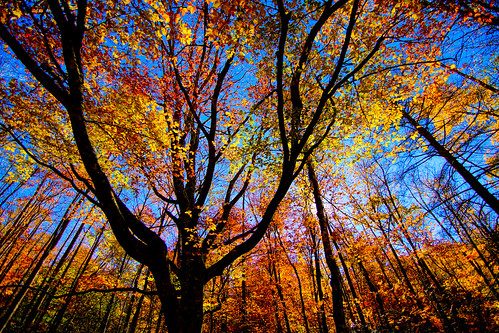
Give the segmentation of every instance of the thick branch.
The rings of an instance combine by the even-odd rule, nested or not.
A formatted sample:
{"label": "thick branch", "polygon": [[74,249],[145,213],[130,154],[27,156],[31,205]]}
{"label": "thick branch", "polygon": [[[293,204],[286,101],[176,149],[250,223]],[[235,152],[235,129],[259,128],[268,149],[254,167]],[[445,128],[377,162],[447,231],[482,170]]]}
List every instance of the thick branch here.
{"label": "thick branch", "polygon": [[283,151],[283,166],[289,159],[289,149],[284,114],[284,87],[283,83],[284,63],[284,57],[286,41],[288,30],[288,26],[290,17],[290,13],[286,13],[282,0],[278,0],[278,7],[280,16],[281,26],[278,48],[276,55],[277,60],[276,65],[277,73],[276,80],[278,101],[277,106],[277,110],[280,138]]}

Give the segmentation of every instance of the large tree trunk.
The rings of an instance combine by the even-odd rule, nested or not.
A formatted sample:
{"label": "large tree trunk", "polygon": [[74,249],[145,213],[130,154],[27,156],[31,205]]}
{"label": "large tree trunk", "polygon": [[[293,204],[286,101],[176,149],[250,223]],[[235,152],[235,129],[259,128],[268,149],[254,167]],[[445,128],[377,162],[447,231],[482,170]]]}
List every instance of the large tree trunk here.
{"label": "large tree trunk", "polygon": [[[162,311],[166,319],[165,323],[169,333],[188,333],[201,332],[203,321],[203,303],[205,279],[205,268],[202,256],[193,250],[189,251],[188,247],[193,247],[184,243],[184,253],[182,253],[181,263],[182,273],[171,271],[171,265],[168,261],[159,264],[153,263],[149,268],[154,278],[156,284],[156,288],[162,305]],[[174,275],[179,280],[180,286],[175,286]]]}
{"label": "large tree trunk", "polygon": [[179,317],[179,323],[180,329],[179,333],[188,333],[201,332],[203,321],[203,300],[204,292],[203,294],[204,286],[202,275],[197,273],[192,270],[193,274],[186,274],[186,276],[181,283],[182,285],[182,294],[180,302]]}

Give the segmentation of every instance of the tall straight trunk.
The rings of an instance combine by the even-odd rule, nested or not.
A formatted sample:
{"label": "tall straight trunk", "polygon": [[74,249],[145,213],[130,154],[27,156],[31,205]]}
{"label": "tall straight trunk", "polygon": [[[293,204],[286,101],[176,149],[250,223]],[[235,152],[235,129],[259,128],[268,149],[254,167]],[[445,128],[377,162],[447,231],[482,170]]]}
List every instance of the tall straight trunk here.
{"label": "tall straight trunk", "polygon": [[297,279],[298,284],[298,288],[300,300],[301,313],[303,318],[305,330],[306,333],[310,333],[310,331],[305,305],[303,294],[303,290],[300,276],[297,268],[295,264],[291,259],[288,253],[286,248],[283,243],[280,235],[279,232],[276,232],[277,237],[282,250],[286,256],[288,262],[292,268],[294,272]]}
{"label": "tall straight trunk", "polygon": [[[247,333],[248,331],[247,306],[247,295],[246,274],[246,266],[245,261],[246,257],[244,256],[243,256],[241,264],[242,264],[242,271],[241,292],[241,309],[242,325],[241,332],[243,333]],[[212,326],[211,324],[210,327]]]}
{"label": "tall straight trunk", "polygon": [[[47,295],[47,291],[62,267],[64,263],[67,259],[83,228],[84,224],[74,223],[74,225],[68,236],[66,236],[64,242],[59,248],[58,252],[51,263],[49,263],[49,267],[43,280],[40,284],[41,286],[24,312],[21,316],[23,319],[23,326],[26,327],[22,330],[27,330],[27,327],[35,317],[40,305]],[[79,201],[73,206],[73,214],[85,198],[80,195],[76,195],[80,197]],[[68,246],[65,245],[69,242]],[[75,234],[77,227],[78,229]]]}
{"label": "tall straight trunk", "polygon": [[317,247],[315,247],[314,252],[315,273],[317,284],[317,289],[319,304],[319,327],[321,332],[326,333],[328,332],[328,327],[326,318],[326,314],[324,300],[324,294],[322,288],[321,276],[321,272],[319,256]]}
{"label": "tall straight trunk", "polygon": [[344,258],[336,241],[333,240],[332,244],[333,243],[337,251],[348,285],[353,298],[354,305],[356,309],[362,329],[364,333],[368,333],[369,331],[367,323],[364,314],[360,305],[359,299],[349,271],[348,267]]}
{"label": "tall straight trunk", "polygon": [[[421,258],[419,258],[417,253],[415,253],[417,263],[421,269],[425,280],[427,285],[427,289],[432,291],[431,296],[434,300],[437,311],[442,320],[444,324],[444,328],[446,332],[455,332],[455,325],[460,322],[457,312],[452,300],[452,295],[449,295],[446,291],[433,273],[429,268],[425,260]],[[450,314],[452,321],[449,319],[448,314]],[[469,329],[465,329],[466,331]]]}
{"label": "tall straight trunk", "polygon": [[[3,267],[8,259],[11,252],[14,249],[16,242],[27,229],[31,226],[32,218],[35,215],[34,210],[41,204],[36,199],[42,191],[44,180],[42,180],[39,184],[34,192],[23,206],[17,213],[14,218],[10,220],[8,229],[2,233],[0,240],[0,255],[3,259],[0,263],[0,267]],[[0,283],[2,279],[0,276]],[[7,265],[8,268],[11,265]]]}
{"label": "tall straight trunk", "polygon": [[[0,283],[4,279],[7,273],[23,255],[30,254],[29,256],[32,257],[31,261],[26,272],[30,272],[37,263],[44,250],[47,243],[40,249],[38,245],[44,243],[45,233],[38,233],[39,228],[46,220],[49,213],[41,214],[41,203],[37,203],[36,206],[31,207],[29,212],[22,219],[27,221],[20,221],[20,226],[16,232],[17,234],[13,235],[17,239],[11,240],[9,247],[8,245],[7,253],[2,255],[8,256],[1,262],[4,267],[0,275]],[[11,257],[9,262],[5,264],[6,260],[9,259],[8,254],[13,253],[13,249],[17,252]],[[25,238],[23,234],[31,227],[33,228]],[[21,241],[22,244],[18,247],[16,247],[17,241]],[[38,222],[33,227],[32,222],[38,220]]]}
{"label": "tall straight trunk", "polygon": [[[410,292],[410,293],[414,300],[419,310],[424,311],[424,306],[417,294],[412,283],[407,274],[407,270],[402,263],[398,254],[386,233],[386,231],[380,222],[379,226],[386,243],[388,244],[394,258],[403,277],[403,279]],[[428,319],[424,319],[419,315],[417,315],[419,320],[427,326],[433,330],[437,329],[433,323]]]}
{"label": "tall straight trunk", "polygon": [[287,333],[291,333],[291,331],[288,313],[284,298],[283,290],[281,284],[280,271],[278,274],[277,270],[274,270],[275,276],[277,282],[277,286],[276,284],[278,294],[283,311],[285,322],[286,327],[286,331]]}
{"label": "tall straight trunk", "polygon": [[99,244],[105,229],[102,227],[99,232],[91,248],[84,261],[80,267],[71,286],[69,290],[69,294],[65,298],[62,306],[57,313],[50,325],[50,331],[55,332],[60,325],[63,319],[65,313],[67,309],[72,298],[72,295],[76,290],[80,281],[81,276],[83,275],[90,262],[91,258],[95,252]]}
{"label": "tall straight trunk", "polygon": [[[491,274],[496,284],[498,284],[497,278],[490,266],[488,260],[486,260],[482,253],[478,248],[470,234],[461,217],[447,201],[445,198],[442,198],[440,192],[436,192],[439,200],[444,203],[447,209],[452,215],[453,218],[449,217],[448,219],[452,227],[456,232],[461,242],[466,243],[470,243],[477,252],[484,265]],[[471,260],[466,252],[461,250],[460,251],[477,273],[482,278],[489,289],[496,299],[499,299],[499,294],[497,290],[494,286],[494,282],[490,281],[487,275],[483,271],[478,263],[473,260]],[[433,212],[431,208],[423,201],[420,195],[419,202],[424,208],[433,218],[439,225],[453,243],[457,243],[457,241],[448,229]],[[454,222],[458,221],[459,226]]]}
{"label": "tall straight trunk", "polygon": [[[454,332],[454,328],[447,315],[447,312],[450,312],[453,317],[456,317],[455,308],[447,298],[446,292],[429,268],[423,258],[419,254],[419,252],[411,237],[403,225],[403,216],[393,198],[393,196],[383,169],[384,183],[389,195],[389,199],[383,198],[382,200],[390,215],[395,222],[396,226],[400,226],[401,233],[409,244],[409,249],[405,244],[401,236],[399,236],[400,243],[404,245],[408,253],[412,252],[414,258],[416,258],[414,263],[416,268],[421,268],[421,275],[426,289],[431,291],[429,294],[430,298],[434,303],[438,315],[442,321],[446,332]],[[442,305],[446,306],[446,302],[450,311],[443,311]],[[440,296],[438,300],[437,296]]]}
{"label": "tall straight trunk", "polygon": [[[275,310],[274,313],[276,324],[277,333],[282,333],[284,332],[282,326],[281,321],[279,316],[280,308],[276,295],[277,291],[272,288],[271,287],[272,298],[274,305]],[[273,265],[273,261],[270,257],[269,259],[269,263],[267,269],[270,276],[271,280],[275,280],[274,274],[275,266]]]}
{"label": "tall straight trunk", "polygon": [[291,333],[290,325],[286,306],[283,293],[280,279],[280,275],[278,272],[274,259],[269,257],[269,265],[268,269],[272,279],[276,288],[277,295],[279,299],[279,303],[277,303],[276,302],[277,310],[279,307],[277,304],[279,304],[282,309],[287,333]]}
{"label": "tall straight trunk", "polygon": [[[378,264],[387,283],[392,294],[392,295],[397,302],[400,302],[399,299],[394,290],[394,286],[389,277],[384,266],[385,266],[377,255],[375,255],[374,258]],[[393,273],[398,281],[402,280],[401,276],[399,274],[397,269],[387,253],[384,248],[385,247],[378,244],[384,257],[388,263],[388,264],[391,268]],[[371,233],[374,235],[376,234],[372,227],[372,226],[369,225],[368,227]]]}
{"label": "tall straight trunk", "polygon": [[333,255],[328,229],[328,221],[323,204],[319,184],[310,158],[307,162],[308,176],[310,183],[312,187],[317,211],[317,215],[319,222],[323,246],[327,265],[331,274],[330,284],[332,289],[333,313],[334,323],[335,321],[336,332],[341,333],[348,331],[343,305],[343,292],[341,288],[342,280],[341,274],[339,268]]}
{"label": "tall straight trunk", "polygon": [[[103,318],[101,321],[98,331],[100,333],[105,333],[109,323],[109,319],[110,319],[113,307],[115,298],[116,297],[114,293],[111,293],[111,298],[108,303],[106,307],[105,313]],[[125,253],[119,267],[117,279],[119,280],[121,277],[123,273],[128,257]],[[116,284],[115,287],[117,286]]]}
{"label": "tall straight trunk", "polygon": [[[125,315],[124,324],[123,328],[120,328],[120,331],[127,332],[129,332],[130,318],[132,317],[132,313],[135,307],[135,301],[136,297],[135,293],[132,293],[130,298],[127,301],[126,313]],[[142,270],[144,269],[145,265],[141,264],[138,269],[134,278],[132,287],[135,289],[138,287],[139,281],[140,278],[142,274]]]}
{"label": "tall straight trunk", "polygon": [[449,163],[451,167],[455,169],[475,192],[478,195],[482,198],[497,215],[499,215],[499,201],[496,196],[491,193],[486,187],[482,185],[478,179],[461,163],[457,159],[452,153],[436,140],[436,139],[427,129],[423,127],[406,111],[402,109],[402,115],[417,131],[420,135],[424,137],[437,153]]}
{"label": "tall straight trunk", "polygon": [[[47,216],[38,216],[39,220],[32,232],[23,241],[23,243],[15,255],[10,261],[6,268],[12,267],[23,255],[30,254],[30,262],[26,270],[18,267],[13,272],[18,273],[24,270],[24,276],[33,270],[38,263],[44,252],[50,240],[51,236],[50,236],[48,241],[45,240],[46,236],[45,232],[37,233],[39,228],[46,220]],[[2,280],[3,278],[6,276],[2,276]],[[37,236],[36,238],[33,236]]]}
{"label": "tall straight trunk", "polygon": [[[13,220],[20,220],[21,213],[25,212],[35,199],[40,193],[47,179],[47,175],[41,179],[36,188],[34,192],[30,197],[30,198],[19,212],[18,211],[17,218]],[[11,231],[17,227],[17,223],[11,221],[11,222],[2,228],[0,230],[1,237],[0,238],[0,250],[5,243],[6,237],[9,237],[11,235]],[[0,196],[3,200],[0,204],[0,209],[5,203],[11,195],[15,194],[18,190],[22,188],[23,182],[17,186],[15,190],[8,195],[3,197],[4,191]],[[0,211],[0,217],[6,211],[4,210]],[[7,227],[8,231],[4,232]],[[35,172],[31,175],[33,176]],[[1,251],[0,254],[1,256]]]}
{"label": "tall straight trunk", "polygon": [[416,304],[420,310],[424,310],[424,306],[421,301],[418,297],[416,292],[411,281],[408,276],[407,271],[400,259],[397,252],[393,246],[384,229],[380,224],[380,229],[384,238],[386,243],[387,243],[392,254],[395,259],[396,263],[397,263],[398,269],[402,275],[404,281],[409,290],[411,295],[414,299]]}
{"label": "tall straight trunk", "polygon": [[[27,181],[33,177],[37,174],[39,170],[38,166],[30,175],[28,179],[26,180],[21,181],[9,194],[5,195],[5,194],[10,188],[14,183],[10,183],[1,190],[0,194],[0,198],[2,198],[2,200],[0,203],[0,216],[6,211],[2,209],[3,206],[9,199],[11,197],[15,194],[25,185]],[[47,180],[47,175],[45,175],[41,180],[39,186],[44,184],[43,183]],[[37,192],[36,190],[35,193]]]}
{"label": "tall straight trunk", "polygon": [[[284,332],[280,321],[279,314],[279,306],[275,296],[273,298],[275,310],[274,315],[276,323],[276,327],[277,333],[282,333]],[[274,294],[275,294],[274,290],[273,293]]]}
{"label": "tall straight trunk", "polygon": [[463,232],[466,237],[465,241],[471,245],[477,253],[485,266],[491,275],[497,285],[499,285],[498,277],[494,270],[491,266],[491,264],[487,258],[485,257],[483,253],[479,248],[471,235],[462,218],[448,202],[444,201],[447,208],[450,211],[454,218],[458,223],[458,225],[454,224],[454,220],[451,220],[451,224],[460,236]]}
{"label": "tall straight trunk", "polygon": [[44,250],[30,274],[24,282],[23,285],[10,305],[4,314],[0,319],[0,333],[4,332],[10,320],[16,312],[17,309],[24,298],[33,281],[37,276],[45,261],[55,247],[65,231],[77,206],[81,203],[79,194],[77,194],[67,209],[53,234],[46,245]]}
{"label": "tall straight trunk", "polygon": [[360,270],[365,279],[368,286],[370,293],[374,294],[377,305],[377,312],[382,325],[383,330],[391,331],[391,327],[388,322],[387,314],[384,308],[383,299],[382,301],[380,293],[376,285],[372,281],[369,274],[362,261],[363,260],[358,260],[357,262]]}
{"label": "tall straight trunk", "polygon": [[[139,299],[136,306],[135,307],[135,312],[131,322],[128,328],[128,333],[135,333],[135,332],[137,328],[138,320],[140,316],[141,311],[143,302],[145,297],[145,296],[144,292],[139,298]],[[149,270],[148,269],[145,275],[145,279],[142,290],[146,291],[148,284],[148,278],[150,274]]]}
{"label": "tall straight trunk", "polygon": [[[3,259],[0,265],[2,269],[0,272],[0,282],[1,284],[15,263],[19,261],[22,255],[26,253],[31,253],[32,248],[37,245],[37,241],[32,241],[31,248],[27,245],[30,245],[30,242],[25,242],[17,250],[15,244],[17,240],[14,240],[2,255]],[[35,235],[44,220],[40,220],[34,227],[33,232],[26,239],[32,239],[33,235]],[[28,224],[23,228],[23,232],[19,231],[18,232],[19,237],[28,227]],[[31,267],[36,262],[36,258],[30,264]],[[16,249],[17,251],[16,253],[12,253],[12,252]],[[9,255],[12,254],[11,258]]]}
{"label": "tall straight trunk", "polygon": [[[375,255],[375,260],[377,263],[382,273],[385,280],[388,285],[389,289],[393,289],[394,287],[391,281],[386,272],[384,265],[378,257],[379,256]],[[390,264],[390,266],[391,266],[393,267],[394,266]],[[386,258],[386,255],[385,256]]]}
{"label": "tall straight trunk", "polygon": [[[496,299],[499,300],[499,294],[497,290],[493,285],[494,283],[490,281],[487,275],[483,271],[478,263],[471,259],[465,251],[461,250],[459,251],[467,260],[477,273],[484,281],[487,286]],[[438,217],[425,205],[424,206],[425,210],[430,214],[440,227],[446,234],[453,243],[457,244],[457,242],[446,226],[445,227]],[[464,238],[454,224],[451,222],[457,233],[460,240],[465,244],[469,240]]]}
{"label": "tall straight trunk", "polygon": [[[22,317],[23,319],[23,331],[27,331],[30,324],[31,324],[39,310],[40,306],[44,300],[48,295],[48,291],[50,287],[50,283],[53,282],[57,275],[61,269],[64,263],[67,259],[83,228],[84,224],[80,224],[77,231],[71,239],[70,243],[66,248],[64,243],[61,247],[61,251],[65,248],[64,252],[53,269],[47,274],[44,280],[41,285],[41,289],[37,296],[33,300]],[[73,232],[77,225],[77,224],[74,225]]]}
{"label": "tall straight trunk", "polygon": [[[86,235],[89,230],[88,228],[84,233],[77,246],[71,254],[70,258],[65,262],[60,263],[61,265],[61,270],[63,266],[64,268],[59,276],[55,275],[54,280],[48,287],[46,294],[38,310],[35,314],[35,318],[32,322],[32,329],[29,330],[29,332],[37,332],[37,326],[40,322],[44,321],[44,317],[48,312],[52,301],[58,288],[59,284],[63,281],[66,276],[76,257],[84,243]],[[79,239],[76,235],[74,238],[75,242]],[[82,224],[82,231],[84,228]],[[69,249],[67,253],[70,253]]]}

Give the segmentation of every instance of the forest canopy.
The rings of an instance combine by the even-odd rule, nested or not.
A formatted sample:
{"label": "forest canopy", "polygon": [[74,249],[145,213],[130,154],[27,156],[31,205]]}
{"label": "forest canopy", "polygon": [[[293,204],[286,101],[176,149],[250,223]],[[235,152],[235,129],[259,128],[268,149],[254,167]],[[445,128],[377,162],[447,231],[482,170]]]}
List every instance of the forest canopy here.
{"label": "forest canopy", "polygon": [[499,4],[495,1],[401,1],[381,0],[293,1],[211,0],[205,1],[3,0],[0,5],[0,271],[0,332],[371,332],[482,332],[499,330],[499,219],[498,182]]}

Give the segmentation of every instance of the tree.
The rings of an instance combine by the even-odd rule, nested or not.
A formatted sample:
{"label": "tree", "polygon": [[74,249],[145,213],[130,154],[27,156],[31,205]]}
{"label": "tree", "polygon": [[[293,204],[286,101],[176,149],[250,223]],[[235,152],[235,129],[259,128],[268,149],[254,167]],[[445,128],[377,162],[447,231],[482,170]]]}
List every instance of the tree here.
{"label": "tree", "polygon": [[333,292],[333,315],[337,332],[345,332],[347,331],[343,302],[342,279],[339,267],[334,257],[328,227],[329,222],[325,212],[322,196],[316,174],[311,160],[308,160],[307,165],[309,181],[310,181],[313,192],[320,228],[322,241],[327,264],[331,274],[330,284]]}
{"label": "tree", "polygon": [[[43,2],[4,1],[1,6],[0,37],[29,72],[26,83],[19,81],[4,88],[3,130],[9,133],[12,142],[33,160],[65,180],[103,211],[118,241],[129,256],[148,267],[154,278],[169,332],[200,332],[203,319],[203,290],[206,283],[255,246],[264,236],[280,203],[311,154],[331,132],[338,112],[333,98],[357,74],[363,71],[383,45],[388,31],[397,26],[401,31],[410,29],[398,14],[391,16],[381,7],[367,8],[359,0],[301,4],[277,1],[275,5],[249,2],[172,2],[124,1],[120,3],[48,0]],[[221,249],[220,238],[227,229],[229,220],[255,172],[273,172],[270,201],[245,237],[236,238],[228,248]],[[131,203],[148,191],[155,193],[155,200],[146,200],[150,208],[167,217],[175,227],[153,225],[166,219],[148,219]],[[258,83],[246,78],[254,61],[258,62]],[[252,91],[246,100],[235,92],[246,82]],[[360,18],[365,19],[362,29],[375,21],[368,34],[355,27]],[[345,30],[339,35],[328,35],[340,26]],[[261,132],[249,126],[256,120]],[[269,156],[274,162],[270,167],[264,163]],[[276,95],[276,103],[268,99]]]}

